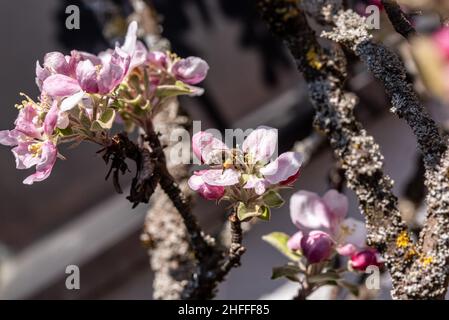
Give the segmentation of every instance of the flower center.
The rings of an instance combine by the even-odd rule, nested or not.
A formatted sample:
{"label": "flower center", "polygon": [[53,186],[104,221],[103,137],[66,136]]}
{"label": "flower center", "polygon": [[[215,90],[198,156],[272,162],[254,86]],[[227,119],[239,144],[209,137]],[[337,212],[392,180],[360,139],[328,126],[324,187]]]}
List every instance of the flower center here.
{"label": "flower center", "polygon": [[28,151],[35,157],[39,156],[41,154],[42,150],[42,142],[38,142],[33,144],[32,144],[28,146]]}

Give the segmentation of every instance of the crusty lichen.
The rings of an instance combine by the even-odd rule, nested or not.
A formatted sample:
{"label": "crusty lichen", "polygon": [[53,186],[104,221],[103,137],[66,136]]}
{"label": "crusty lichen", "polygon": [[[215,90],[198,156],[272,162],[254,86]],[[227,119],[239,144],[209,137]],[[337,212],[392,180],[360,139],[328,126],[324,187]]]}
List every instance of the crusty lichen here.
{"label": "crusty lichen", "polygon": [[339,12],[334,18],[335,28],[331,31],[323,32],[322,36],[337,42],[354,52],[365,64],[371,73],[384,84],[387,93],[391,99],[392,111],[407,122],[415,135],[423,155],[424,164],[426,169],[425,182],[428,192],[426,199],[428,210],[426,221],[416,249],[420,254],[408,256],[413,262],[408,269],[403,281],[394,281],[393,296],[397,298],[427,299],[432,298],[443,298],[446,291],[449,279],[449,178],[447,174],[449,167],[449,155],[447,150],[448,140],[441,136],[437,125],[431,118],[419,100],[413,89],[413,85],[407,80],[405,67],[398,56],[383,46],[372,41],[365,27],[363,18],[351,10]]}

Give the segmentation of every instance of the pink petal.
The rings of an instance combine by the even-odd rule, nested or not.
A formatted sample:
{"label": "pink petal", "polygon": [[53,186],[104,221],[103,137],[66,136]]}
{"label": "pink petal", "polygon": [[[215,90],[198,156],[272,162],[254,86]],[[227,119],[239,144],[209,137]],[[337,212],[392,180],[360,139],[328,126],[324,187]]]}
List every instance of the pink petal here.
{"label": "pink petal", "polygon": [[239,181],[240,173],[237,171],[233,169],[227,169],[223,171],[222,169],[210,169],[212,170],[207,170],[202,176],[203,180],[208,184],[214,186],[228,186],[237,184]]}
{"label": "pink petal", "polygon": [[53,97],[63,97],[70,96],[77,92],[81,91],[81,87],[79,86],[78,81],[70,77],[64,75],[58,74],[48,76],[43,83],[43,91]]}
{"label": "pink petal", "polygon": [[15,130],[3,130],[1,131],[0,132],[0,144],[7,146],[14,146],[18,144],[19,142],[18,140],[21,134],[19,131]]}
{"label": "pink petal", "polygon": [[282,154],[274,161],[270,163],[264,167],[260,169],[260,173],[262,173],[267,181],[272,184],[277,184],[287,180],[291,177],[297,174],[303,161],[303,157],[302,154],[295,152],[287,152]]}
{"label": "pink petal", "polygon": [[442,55],[447,59],[449,59],[449,27],[445,27],[436,32],[433,36],[433,40],[434,40]]}
{"label": "pink petal", "polygon": [[314,230],[322,230],[328,232],[330,231],[331,223],[331,217],[328,209],[316,193],[305,191],[298,191],[290,198],[290,214],[292,222],[301,230],[305,231]]}
{"label": "pink petal", "polygon": [[134,52],[136,48],[137,34],[138,25],[136,21],[132,21],[129,25],[128,28],[124,43],[121,48],[122,50],[131,56]]}
{"label": "pink petal", "polygon": [[197,57],[187,57],[189,58],[179,60],[173,65],[172,70],[173,73],[176,78],[181,81],[190,84],[196,84],[204,80],[207,74],[209,67],[207,63],[203,60]]}
{"label": "pink petal", "polygon": [[150,64],[156,67],[161,68],[166,68],[167,66],[167,57],[165,53],[160,51],[150,51],[148,55],[148,60]]}
{"label": "pink petal", "polygon": [[301,248],[301,241],[303,237],[303,232],[301,231],[299,231],[294,234],[294,235],[290,237],[287,243],[288,248],[291,250],[300,250]]}
{"label": "pink petal", "polygon": [[102,57],[102,67],[98,75],[98,88],[100,94],[107,94],[111,92],[118,85],[119,85],[126,75],[130,64],[131,57],[124,51],[117,47],[111,54],[105,53]]}
{"label": "pink petal", "polygon": [[343,256],[350,256],[355,253],[357,249],[353,244],[349,243],[348,244],[336,246],[338,247],[336,249],[339,254]]}
{"label": "pink petal", "polygon": [[339,244],[345,244],[350,243],[359,248],[364,247],[366,240],[366,231],[365,224],[362,222],[353,218],[348,218],[343,221],[340,227],[340,231],[338,236],[338,240]]}
{"label": "pink petal", "polygon": [[76,76],[80,86],[84,91],[91,93],[97,93],[98,91],[97,74],[97,70],[93,63],[89,60],[85,60],[79,62],[76,69]]}
{"label": "pink petal", "polygon": [[58,106],[56,102],[55,101],[46,116],[44,122],[44,130],[45,134],[50,135],[52,134],[55,128],[58,121],[59,110]]}
{"label": "pink petal", "polygon": [[77,106],[77,105],[83,98],[85,94],[85,92],[84,91],[80,91],[68,97],[63,100],[60,106],[60,110],[61,112],[65,112],[70,110]]}
{"label": "pink petal", "polygon": [[201,131],[202,132],[195,133],[192,138],[192,147],[194,155],[201,161],[205,163],[211,163],[214,159],[217,154],[218,153],[223,150],[228,150],[228,148],[222,141],[215,138],[212,134],[207,132]]}
{"label": "pink petal", "polygon": [[263,178],[259,178],[253,175],[251,175],[248,180],[244,186],[245,189],[255,189],[253,190],[257,193],[255,194],[262,195],[264,192],[265,194],[267,182]]}
{"label": "pink petal", "polygon": [[69,65],[63,53],[57,52],[50,52],[45,55],[43,64],[44,68],[48,69],[53,73],[68,75],[69,69]]}
{"label": "pink petal", "polygon": [[16,129],[26,135],[33,138],[39,138],[41,134],[36,126],[35,121],[38,115],[36,110],[32,103],[28,103],[24,108],[20,110],[19,114],[15,122]]}
{"label": "pink petal", "polygon": [[132,56],[130,63],[129,70],[133,70],[133,69],[142,65],[146,62],[148,54],[148,51],[144,44],[140,41],[137,41],[135,50]]}
{"label": "pink petal", "polygon": [[348,210],[348,201],[347,197],[343,194],[333,189],[326,192],[322,198],[322,199],[325,204],[329,209],[333,215],[336,222],[340,222],[344,219],[347,214]]}
{"label": "pink petal", "polygon": [[243,151],[250,154],[252,157],[252,162],[262,161],[267,162],[275,152],[277,149],[278,136],[277,129],[272,128],[268,127],[261,126],[257,128],[257,129],[250,133],[243,143],[242,146]]}

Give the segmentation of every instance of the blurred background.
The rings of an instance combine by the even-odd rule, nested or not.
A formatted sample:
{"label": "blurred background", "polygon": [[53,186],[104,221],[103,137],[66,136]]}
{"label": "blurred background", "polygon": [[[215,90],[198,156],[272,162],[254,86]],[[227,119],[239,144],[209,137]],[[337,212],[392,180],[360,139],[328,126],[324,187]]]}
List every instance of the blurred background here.
{"label": "blurred background", "polygon": [[[0,299],[152,299],[152,277],[147,254],[139,239],[147,207],[142,205],[133,210],[123,195],[116,195],[110,182],[104,180],[107,170],[94,145],[83,144],[75,149],[62,149],[67,161],[58,161],[50,178],[33,186],[26,186],[21,183],[27,174],[15,169],[13,156],[8,148],[0,147]],[[259,20],[250,0],[153,0],[154,5],[162,17],[163,36],[170,40],[173,50],[181,56],[198,55],[210,64],[210,72],[203,86],[206,92],[203,97],[181,99],[182,108],[195,120],[202,120],[202,128],[254,128],[261,124],[278,128],[280,133],[280,151],[285,151],[312,134],[313,112],[307,98],[307,89],[301,77],[296,71],[288,54]],[[46,52],[59,51],[66,53],[75,48],[96,53],[123,39],[105,32],[104,23],[113,21],[119,15],[128,15],[132,7],[127,0],[108,1],[16,0],[1,2],[0,7],[0,61],[2,68],[0,81],[1,129],[10,129],[17,113],[14,104],[22,100],[18,92],[23,92],[34,98],[39,94],[34,81],[35,62],[42,59]],[[419,167],[415,140],[407,125],[388,112],[389,106],[382,87],[352,59],[350,67],[352,77],[346,86],[360,96],[357,115],[380,145],[385,158],[385,171],[395,180],[395,190],[398,196],[420,191],[419,182],[413,179]],[[272,267],[285,263],[284,257],[261,240],[261,236],[275,230],[292,234],[295,230],[289,219],[288,205],[274,211],[271,223],[259,223],[245,236],[244,243],[247,248],[241,267],[232,271],[227,281],[221,285],[218,299],[290,298],[296,287],[281,280],[270,280]],[[320,143],[311,162],[304,168],[295,188],[286,192],[285,199],[296,190],[305,189],[322,194],[328,187],[329,174],[335,164],[326,143]],[[195,212],[207,230],[215,230],[224,213],[222,209],[198,200]],[[81,274],[81,290],[67,290],[65,286],[65,268],[72,264],[79,265]],[[80,6],[80,30],[65,29],[66,7],[72,4]],[[350,215],[361,219],[353,194],[345,190],[351,200]],[[384,291],[375,293],[372,297],[387,297],[388,279]],[[398,44],[399,38],[389,37],[387,44]]]}

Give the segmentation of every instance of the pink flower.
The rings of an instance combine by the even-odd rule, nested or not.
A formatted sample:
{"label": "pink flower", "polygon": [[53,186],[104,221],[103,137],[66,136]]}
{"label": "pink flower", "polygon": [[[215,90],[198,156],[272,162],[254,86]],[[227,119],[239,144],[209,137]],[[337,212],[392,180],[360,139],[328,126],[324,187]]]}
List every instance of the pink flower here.
{"label": "pink flower", "polygon": [[193,175],[189,178],[188,183],[189,187],[193,190],[198,192],[204,199],[209,200],[218,200],[223,197],[225,192],[225,188],[220,186],[211,186],[204,182],[202,176],[205,172],[205,170],[201,170],[199,171],[195,171]]}
{"label": "pink flower", "polygon": [[[250,134],[244,141],[242,145],[242,149],[230,149],[221,141],[215,138],[212,134],[205,132],[200,132],[195,134],[192,139],[192,146],[195,156],[203,162],[211,166],[202,176],[203,180],[208,184],[214,186],[231,186],[240,183],[242,177],[244,180],[244,188],[253,190],[259,195],[263,194],[268,186],[282,184],[294,179],[297,175],[302,162],[302,155],[294,152],[287,152],[282,154],[272,162],[271,159],[277,148],[277,130],[269,127],[259,127]],[[222,162],[224,156],[226,158],[224,163]]]}
{"label": "pink flower", "polygon": [[356,252],[351,256],[349,263],[352,268],[352,269],[360,271],[365,271],[367,267],[371,266],[371,265],[379,267],[383,265],[376,250],[371,248],[369,248],[364,250]]}
{"label": "pink flower", "polygon": [[433,35],[433,39],[442,55],[443,55],[445,59],[449,60],[449,27],[444,27],[438,31]]}
{"label": "pink flower", "polygon": [[55,163],[57,156],[57,151],[55,145],[50,141],[46,141],[40,145],[36,145],[36,144],[29,146],[33,151],[31,156],[37,158],[36,163],[36,172],[25,179],[22,183],[30,185],[36,182],[43,181],[49,176]]}
{"label": "pink flower", "polygon": [[290,213],[292,221],[300,231],[296,234],[292,236],[292,243],[299,243],[293,240],[302,237],[307,238],[311,232],[318,231],[326,233],[333,242],[333,245],[339,254],[346,256],[353,254],[357,247],[363,247],[365,242],[366,233],[364,223],[351,218],[345,218],[348,210],[348,201],[345,195],[339,193],[335,190],[329,190],[321,199],[317,194],[306,191],[300,191],[294,194],[290,200]]}
{"label": "pink flower", "polygon": [[[97,56],[85,52],[72,51],[70,57],[64,57],[59,53],[53,53],[50,57],[46,56],[43,69],[37,64],[36,72],[38,84],[44,93],[55,99],[60,98],[64,99],[61,104],[60,108],[63,112],[71,109],[76,106],[87,93],[95,93],[106,95],[115,89],[124,79],[130,71],[146,62],[148,52],[143,44],[137,41],[137,23],[133,22],[129,25],[127,34],[123,46],[110,50],[101,53]],[[61,61],[65,60],[65,64]]]}
{"label": "pink flower", "polygon": [[207,74],[209,67],[207,63],[203,60],[197,57],[190,57],[177,61],[172,67],[172,71],[175,77],[179,80],[188,84],[196,84],[204,80]]}
{"label": "pink flower", "polygon": [[38,115],[42,112],[41,107],[30,102],[23,107],[20,111],[13,130],[8,130],[0,131],[0,144],[14,147],[11,150],[15,158],[17,169],[28,169],[36,165],[36,172],[24,180],[23,184],[29,184],[46,179],[50,174],[57,157],[57,152],[55,144],[51,140],[55,129],[60,118],[57,103],[54,103],[43,119]]}

